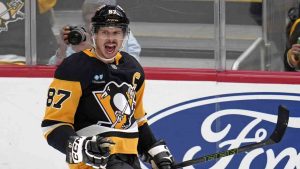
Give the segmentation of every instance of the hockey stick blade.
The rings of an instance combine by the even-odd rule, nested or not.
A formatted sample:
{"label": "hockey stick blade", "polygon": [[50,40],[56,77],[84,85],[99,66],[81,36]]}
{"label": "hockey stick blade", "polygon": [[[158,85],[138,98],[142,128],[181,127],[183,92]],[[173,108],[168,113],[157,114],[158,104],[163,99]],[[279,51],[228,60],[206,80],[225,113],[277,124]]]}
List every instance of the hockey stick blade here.
{"label": "hockey stick blade", "polygon": [[274,131],[270,137],[270,139],[274,141],[275,143],[279,143],[283,137],[288,124],[289,116],[289,110],[283,106],[281,104],[278,109],[278,116],[277,123],[276,127]]}
{"label": "hockey stick blade", "polygon": [[185,161],[174,165],[173,168],[180,168],[196,164],[218,159],[224,157],[240,153],[249,151],[269,145],[276,144],[274,143],[279,143],[282,139],[286,130],[288,124],[289,116],[289,110],[283,106],[281,104],[278,108],[278,114],[277,121],[275,129],[269,138],[260,142],[247,145],[225,151],[220,152],[207,155],[194,159]]}

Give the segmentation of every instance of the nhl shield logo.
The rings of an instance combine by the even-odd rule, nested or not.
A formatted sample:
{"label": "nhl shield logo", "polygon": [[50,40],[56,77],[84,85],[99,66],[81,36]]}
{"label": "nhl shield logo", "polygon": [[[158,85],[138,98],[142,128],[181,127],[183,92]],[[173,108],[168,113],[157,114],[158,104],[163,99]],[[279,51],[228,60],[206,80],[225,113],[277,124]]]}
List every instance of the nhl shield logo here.
{"label": "nhl shield logo", "polygon": [[8,31],[8,23],[13,22],[15,22],[19,20],[23,20],[24,18],[24,13],[20,11],[24,6],[24,2],[23,2],[20,0],[8,0],[6,3],[2,2],[0,2],[0,32],[4,31]]}

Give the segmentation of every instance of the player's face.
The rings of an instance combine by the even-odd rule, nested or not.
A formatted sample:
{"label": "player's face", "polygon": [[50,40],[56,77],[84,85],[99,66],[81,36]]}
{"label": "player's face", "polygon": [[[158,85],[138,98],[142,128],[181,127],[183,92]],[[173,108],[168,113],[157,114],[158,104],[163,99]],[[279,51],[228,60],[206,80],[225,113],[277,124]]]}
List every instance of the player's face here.
{"label": "player's face", "polygon": [[96,49],[98,53],[102,57],[106,59],[109,59],[115,57],[122,45],[124,38],[124,33],[120,27],[101,27],[95,35],[96,47]]}

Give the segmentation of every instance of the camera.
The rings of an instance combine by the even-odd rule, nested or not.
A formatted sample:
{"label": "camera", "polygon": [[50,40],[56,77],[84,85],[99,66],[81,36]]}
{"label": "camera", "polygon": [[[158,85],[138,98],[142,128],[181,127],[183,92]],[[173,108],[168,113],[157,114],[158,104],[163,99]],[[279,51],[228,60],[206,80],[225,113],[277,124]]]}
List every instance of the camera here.
{"label": "camera", "polygon": [[73,45],[77,45],[82,42],[85,41],[86,41],[86,33],[85,35],[86,31],[85,28],[80,26],[69,26],[70,28],[70,32],[68,36],[68,42]]}

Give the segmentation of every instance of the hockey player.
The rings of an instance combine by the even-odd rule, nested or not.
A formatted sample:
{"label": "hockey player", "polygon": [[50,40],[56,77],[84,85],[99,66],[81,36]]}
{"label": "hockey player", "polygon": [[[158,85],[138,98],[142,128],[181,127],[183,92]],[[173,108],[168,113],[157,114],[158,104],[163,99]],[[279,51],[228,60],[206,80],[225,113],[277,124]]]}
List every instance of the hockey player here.
{"label": "hockey player", "polygon": [[92,32],[93,48],[72,54],[72,57],[68,57],[58,67],[48,91],[47,105],[44,118],[41,125],[48,144],[66,155],[66,160],[71,169],[86,169],[95,168],[118,169],[140,169],[138,157],[139,153],[146,161],[150,162],[159,169],[170,169],[174,163],[173,158],[164,141],[156,139],[152,133],[147,123],[146,114],[143,107],[143,95],[145,84],[145,76],[142,68],[135,58],[127,53],[119,51],[127,37],[129,30],[128,26],[129,20],[122,8],[119,6],[104,5],[97,10],[92,18]]}

